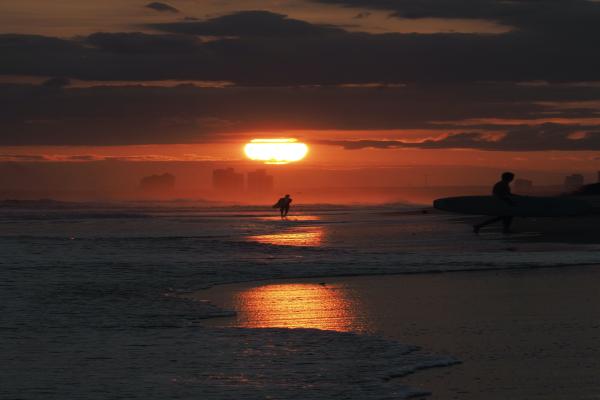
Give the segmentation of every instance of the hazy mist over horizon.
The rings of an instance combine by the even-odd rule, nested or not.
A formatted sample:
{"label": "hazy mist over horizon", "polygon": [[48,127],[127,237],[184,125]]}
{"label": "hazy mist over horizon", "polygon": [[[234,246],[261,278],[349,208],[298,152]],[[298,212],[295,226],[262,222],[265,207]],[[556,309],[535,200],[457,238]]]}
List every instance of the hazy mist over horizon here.
{"label": "hazy mist over horizon", "polygon": [[[332,202],[340,204],[351,203],[382,203],[398,201],[428,202],[438,195],[464,194],[487,194],[491,185],[504,169],[498,168],[475,168],[467,166],[425,166],[356,167],[352,168],[265,165],[245,162],[185,162],[96,161],[88,162],[0,162],[0,197],[7,199],[30,199],[50,198],[58,200],[92,201],[97,200],[152,200],[197,199],[216,200],[242,204],[255,203],[267,203],[284,193],[291,193],[298,203]],[[535,187],[546,192],[560,192],[566,175],[579,171],[541,171],[516,169],[518,178],[532,180]],[[213,188],[213,170],[233,167],[234,172],[244,174],[244,185],[240,190],[224,191]],[[263,169],[274,181],[273,189],[265,193],[257,193],[248,186],[247,173]],[[143,178],[168,174],[174,177],[174,185],[147,190],[140,184]],[[597,177],[596,171],[583,171],[586,183],[596,182]]]}

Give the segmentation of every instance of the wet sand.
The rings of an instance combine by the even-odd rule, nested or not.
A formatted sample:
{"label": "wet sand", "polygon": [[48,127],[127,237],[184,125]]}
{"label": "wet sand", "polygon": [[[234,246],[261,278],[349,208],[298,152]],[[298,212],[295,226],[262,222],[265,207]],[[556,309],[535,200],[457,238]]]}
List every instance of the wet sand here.
{"label": "wet sand", "polygon": [[236,317],[205,320],[204,324],[216,326],[271,327],[306,327],[375,334],[410,344],[416,344],[433,353],[451,355],[463,360],[461,365],[422,371],[401,379],[404,384],[431,391],[433,399],[600,399],[600,292],[600,267],[573,267],[477,272],[307,279],[276,281],[220,286],[198,293],[195,297],[208,300],[221,307],[238,310]]}
{"label": "wet sand", "polygon": [[[511,240],[517,242],[526,242],[572,244],[581,245],[600,244],[600,235],[598,235],[598,228],[600,225],[600,215],[584,215],[586,216],[570,217],[534,218],[516,218],[513,220],[512,229],[516,235],[510,236],[504,236],[503,239]],[[465,225],[465,230],[471,230],[473,224],[481,222],[490,217],[472,216],[457,216],[456,221]],[[480,234],[481,238],[487,235],[500,234],[501,225],[497,222],[496,224],[483,228]]]}

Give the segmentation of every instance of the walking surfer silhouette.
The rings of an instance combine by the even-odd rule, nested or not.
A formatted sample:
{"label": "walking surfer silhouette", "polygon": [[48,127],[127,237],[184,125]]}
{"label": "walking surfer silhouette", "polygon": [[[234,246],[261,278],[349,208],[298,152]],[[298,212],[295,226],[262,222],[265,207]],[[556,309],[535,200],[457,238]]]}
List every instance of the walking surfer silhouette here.
{"label": "walking surfer silhouette", "polygon": [[292,199],[289,194],[286,194],[285,197],[280,198],[277,203],[272,207],[275,208],[279,208],[281,217],[281,219],[286,219],[290,208],[290,204],[292,203]]}
{"label": "walking surfer silhouette", "polygon": [[[492,195],[506,202],[511,206],[514,206],[514,202],[512,199],[512,194],[510,184],[514,179],[515,175],[511,172],[504,172],[501,177],[501,180],[494,185],[492,192]],[[473,228],[474,233],[478,234],[481,228],[499,221],[502,221],[503,227],[503,233],[507,234],[510,233],[510,228],[513,218],[512,216],[498,216],[489,219],[479,224],[474,225]]]}

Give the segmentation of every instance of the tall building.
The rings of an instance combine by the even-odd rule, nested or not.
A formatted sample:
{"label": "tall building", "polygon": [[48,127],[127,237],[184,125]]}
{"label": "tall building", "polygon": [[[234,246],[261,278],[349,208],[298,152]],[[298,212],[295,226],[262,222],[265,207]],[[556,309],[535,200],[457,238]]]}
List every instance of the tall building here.
{"label": "tall building", "polygon": [[166,194],[174,189],[176,180],[174,175],[167,173],[160,175],[154,175],[143,177],[140,181],[140,188],[145,192],[149,194]]}
{"label": "tall building", "polygon": [[576,190],[580,188],[584,185],[584,179],[583,175],[579,174],[573,174],[568,176],[567,177],[566,175],[564,184],[565,190],[570,191]]}
{"label": "tall building", "polygon": [[228,168],[224,169],[217,169],[213,170],[212,181],[213,189],[214,189],[220,192],[226,192],[230,193],[237,192],[242,192],[244,189],[244,175],[241,173],[236,173],[233,168]]}
{"label": "tall building", "polygon": [[274,176],[268,175],[266,169],[259,169],[253,172],[249,172],[247,175],[247,186],[248,192],[259,194],[268,194],[272,192],[274,187]]}
{"label": "tall building", "polygon": [[513,186],[514,186],[514,191],[517,193],[525,194],[527,193],[531,193],[533,190],[533,183],[531,180],[525,179],[516,179]]}

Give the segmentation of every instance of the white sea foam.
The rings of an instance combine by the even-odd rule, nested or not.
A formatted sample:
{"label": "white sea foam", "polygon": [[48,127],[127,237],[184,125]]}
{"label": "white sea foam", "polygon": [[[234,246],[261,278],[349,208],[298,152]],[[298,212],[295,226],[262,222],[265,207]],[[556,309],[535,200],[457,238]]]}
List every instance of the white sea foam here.
{"label": "white sea foam", "polygon": [[[210,329],[187,328],[131,330],[125,334],[113,330],[64,332],[62,337],[39,337],[36,344],[26,341],[26,346],[4,349],[3,358],[12,368],[1,367],[4,384],[0,388],[0,398],[74,398],[97,399],[115,398],[140,399],[197,398],[206,399],[328,399],[337,398],[370,400],[378,399],[404,398],[423,393],[403,386],[400,380],[391,378],[405,375],[424,368],[447,366],[456,362],[453,358],[436,356],[421,352],[417,348],[378,338],[330,331],[295,329]],[[58,341],[65,347],[58,348]]]}

